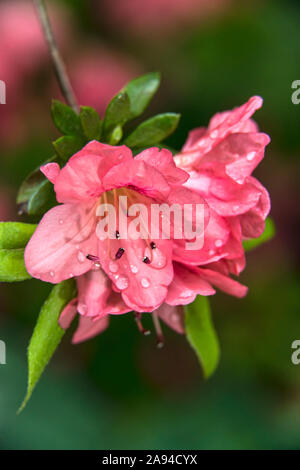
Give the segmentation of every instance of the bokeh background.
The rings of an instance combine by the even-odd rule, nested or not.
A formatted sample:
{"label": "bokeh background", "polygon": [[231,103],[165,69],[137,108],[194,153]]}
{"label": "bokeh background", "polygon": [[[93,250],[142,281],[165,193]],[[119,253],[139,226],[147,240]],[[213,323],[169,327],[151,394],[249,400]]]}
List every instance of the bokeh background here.
{"label": "bokeh background", "polygon": [[[222,349],[221,363],[214,377],[205,384],[193,352],[184,338],[165,328],[166,348],[157,351],[154,336],[144,338],[138,334],[131,314],[112,319],[110,328],[100,336],[82,345],[72,346],[68,332],[24,412],[17,418],[16,411],[25,393],[26,381],[26,348],[41,305],[52,286],[34,280],[19,284],[0,285],[0,338],[7,343],[7,365],[0,366],[0,449],[275,449],[300,448],[300,367],[291,363],[291,342],[300,338],[299,263],[299,228],[300,107],[291,103],[291,83],[300,77],[299,45],[300,41],[300,3],[295,0],[235,0],[68,0],[56,2],[48,0],[52,19],[80,104],[94,106],[102,114],[111,97],[131,78],[148,71],[161,70],[163,79],[161,88],[148,113],[171,111],[183,113],[180,127],[169,143],[179,150],[191,128],[206,124],[213,113],[242,104],[254,93],[264,97],[264,108],[254,116],[262,130],[271,136],[272,142],[256,175],[270,191],[272,202],[272,215],[277,227],[277,235],[274,240],[247,255],[247,268],[240,279],[249,286],[249,295],[241,301],[219,293],[212,299],[212,310]],[[52,154],[51,143],[57,135],[49,115],[50,99],[60,96],[38,22],[30,0],[1,0],[0,5],[0,78],[7,83],[7,105],[0,105],[0,220],[20,220],[14,202],[18,186],[27,174]]]}

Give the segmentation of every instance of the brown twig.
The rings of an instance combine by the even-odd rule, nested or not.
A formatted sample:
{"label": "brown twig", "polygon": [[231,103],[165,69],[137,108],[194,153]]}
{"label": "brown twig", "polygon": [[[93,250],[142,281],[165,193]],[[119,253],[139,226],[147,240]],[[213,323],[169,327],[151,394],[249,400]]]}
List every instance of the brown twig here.
{"label": "brown twig", "polygon": [[61,91],[68,105],[72,107],[75,112],[79,113],[79,108],[68,76],[64,62],[58,48],[53,32],[50,22],[46,7],[44,0],[33,0],[37,10],[38,14],[42,27],[44,35],[48,45],[49,50],[57,78]]}

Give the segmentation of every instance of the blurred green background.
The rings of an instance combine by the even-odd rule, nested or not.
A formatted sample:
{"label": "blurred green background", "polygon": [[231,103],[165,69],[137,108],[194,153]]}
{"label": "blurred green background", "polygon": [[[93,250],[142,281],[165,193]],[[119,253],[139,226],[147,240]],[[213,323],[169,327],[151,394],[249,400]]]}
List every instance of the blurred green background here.
{"label": "blurred green background", "polygon": [[[221,363],[214,377],[205,384],[196,358],[184,338],[164,328],[167,346],[161,350],[156,350],[154,337],[140,337],[131,314],[112,319],[110,329],[94,339],[77,347],[70,344],[71,336],[68,332],[24,412],[15,416],[26,389],[26,348],[41,305],[52,286],[33,280],[20,284],[0,285],[0,338],[7,344],[7,365],[0,365],[0,449],[300,449],[300,367],[291,363],[291,342],[300,338],[299,261],[299,230],[300,107],[291,103],[292,82],[300,78],[299,46],[300,42],[300,4],[296,1],[233,1],[187,1],[185,10],[177,0],[149,0],[147,8],[140,2],[132,0],[114,1],[71,0],[57,3],[49,1],[60,44],[67,62],[75,90],[82,104],[94,106],[102,113],[111,96],[130,78],[147,71],[160,70],[163,78],[162,86],[148,113],[169,111],[182,112],[181,125],[169,144],[180,149],[189,130],[206,124],[213,113],[240,105],[255,93],[264,97],[264,108],[254,116],[261,129],[272,137],[265,158],[255,174],[271,193],[272,215],[277,227],[277,238],[247,255],[247,267],[240,280],[249,286],[249,295],[241,301],[219,293],[210,301],[222,349]],[[50,98],[59,95],[48,56],[38,29],[35,38],[33,29],[38,26],[30,1],[0,0],[0,27],[4,25],[0,38],[0,78],[7,83],[7,105],[0,105],[0,220],[25,220],[18,216],[14,203],[18,186],[28,173],[51,155],[51,141],[57,136],[49,115]]]}

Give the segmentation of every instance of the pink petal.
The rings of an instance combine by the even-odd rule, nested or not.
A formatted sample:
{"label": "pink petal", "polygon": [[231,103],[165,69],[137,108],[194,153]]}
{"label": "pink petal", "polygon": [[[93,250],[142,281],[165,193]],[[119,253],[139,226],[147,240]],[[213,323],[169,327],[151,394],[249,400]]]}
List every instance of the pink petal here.
{"label": "pink petal", "polygon": [[127,312],[131,310],[124,303],[120,294],[112,291],[111,281],[101,268],[96,270],[92,270],[77,278],[78,294],[78,311],[81,315],[90,316],[103,316],[107,314],[119,314]]}
{"label": "pink petal", "polygon": [[184,312],[182,306],[172,306],[164,303],[155,311],[159,316],[169,327],[175,331],[180,334],[184,334],[185,330],[184,325]]}
{"label": "pink petal", "polygon": [[124,187],[128,187],[135,190],[148,197],[158,200],[164,200],[169,193],[170,187],[165,178],[161,173],[152,166],[149,165],[143,161],[135,160],[134,160],[123,163],[114,167],[107,173],[103,179],[103,185],[107,191],[115,188]]}
{"label": "pink petal", "polygon": [[265,226],[265,220],[269,213],[271,208],[270,199],[269,195],[267,191],[254,177],[248,178],[252,184],[260,191],[260,196],[256,206],[244,214],[239,217],[242,229],[243,237],[248,238],[254,238],[258,237],[263,233]]}
{"label": "pink petal", "polygon": [[[129,238],[119,240],[99,241],[98,254],[102,268],[110,278],[116,291],[121,293],[123,300],[128,307],[139,312],[145,312],[152,311],[160,305],[164,300],[167,294],[167,287],[173,279],[172,252],[172,240],[153,240],[157,246],[154,250],[149,249],[144,239],[132,240]],[[120,248],[125,249],[124,253],[120,259],[115,259],[117,253]],[[151,260],[151,264],[146,264],[143,260],[146,255]]]}
{"label": "pink petal", "polygon": [[40,171],[45,175],[48,180],[54,184],[60,172],[60,168],[58,164],[56,163],[49,163],[40,167]]}
{"label": "pink petal", "polygon": [[170,186],[174,186],[183,184],[189,177],[188,173],[187,173],[181,169],[176,167],[172,153],[166,149],[162,149],[160,152],[159,149],[154,147],[143,151],[135,157],[135,161],[143,161],[149,165],[153,167],[163,174],[167,181]]}
{"label": "pink petal", "polygon": [[79,276],[88,271],[91,267],[91,262],[86,259],[87,254],[92,254],[96,252],[97,240],[95,233],[95,210],[93,206],[87,205],[72,205],[66,204],[53,208],[45,214],[28,244],[25,250],[25,263],[27,270],[32,276],[40,279],[46,282],[57,283],[74,276]]}
{"label": "pink petal", "polygon": [[59,325],[65,330],[69,328],[77,313],[77,298],[75,298],[68,303],[62,312],[59,319]]}
{"label": "pink petal", "polygon": [[79,321],[79,325],[73,337],[72,342],[73,344],[77,344],[87,340],[101,333],[108,327],[109,321],[109,317],[107,316],[96,320],[89,317],[80,316]]}
{"label": "pink petal", "polygon": [[203,279],[215,286],[221,290],[229,294],[240,298],[246,295],[248,290],[247,287],[228,277],[218,272],[209,269],[197,268],[197,270]]}
{"label": "pink petal", "polygon": [[132,158],[132,152],[127,146],[114,147],[94,141],[92,141],[72,157],[61,171],[55,182],[55,189],[58,202],[69,203],[76,203],[97,198],[104,191],[102,181],[105,174],[113,167],[124,161],[130,161]]}
{"label": "pink petal", "polygon": [[178,263],[174,263],[174,278],[168,290],[168,294],[166,298],[165,302],[170,305],[184,305],[189,304],[194,301],[198,294],[206,296],[215,294],[215,291],[209,283],[201,277],[197,271],[193,267],[188,267]]}

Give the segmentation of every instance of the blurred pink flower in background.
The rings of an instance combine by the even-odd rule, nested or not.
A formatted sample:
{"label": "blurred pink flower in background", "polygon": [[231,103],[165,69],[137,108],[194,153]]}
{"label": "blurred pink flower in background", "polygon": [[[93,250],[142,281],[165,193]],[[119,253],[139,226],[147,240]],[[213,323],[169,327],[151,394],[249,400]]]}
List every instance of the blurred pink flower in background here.
{"label": "blurred pink flower in background", "polygon": [[127,82],[141,73],[140,67],[132,60],[120,54],[102,47],[96,48],[89,47],[81,52],[71,64],[69,68],[70,75],[72,78],[72,84],[79,103],[83,105],[94,107],[100,114],[103,114],[110,100]]}
{"label": "blurred pink flower in background", "polygon": [[99,5],[100,13],[107,15],[106,21],[110,21],[112,25],[126,32],[130,31],[133,35],[148,36],[151,40],[155,39],[154,34],[162,36],[199,22],[202,19],[223,11],[225,7],[229,5],[232,0],[154,0],[141,2],[141,0],[100,0],[94,2]]}
{"label": "blurred pink flower in background", "polygon": [[[21,0],[6,0],[0,3],[0,29],[1,33],[0,44],[0,79],[6,83],[6,105],[1,105],[0,112],[0,133],[2,142],[20,140],[25,131],[26,120],[22,114],[25,110],[28,102],[32,103],[34,96],[30,90],[29,81],[38,70],[48,62],[48,52],[38,19],[32,2]],[[51,4],[50,13],[53,19],[54,30],[60,45],[65,43],[69,34],[66,27],[65,12],[55,4]]]}

